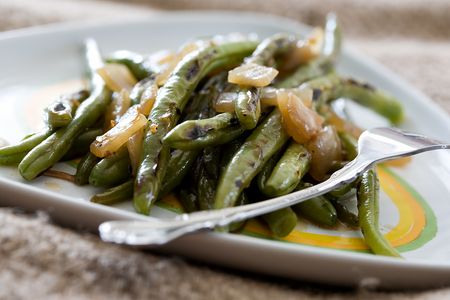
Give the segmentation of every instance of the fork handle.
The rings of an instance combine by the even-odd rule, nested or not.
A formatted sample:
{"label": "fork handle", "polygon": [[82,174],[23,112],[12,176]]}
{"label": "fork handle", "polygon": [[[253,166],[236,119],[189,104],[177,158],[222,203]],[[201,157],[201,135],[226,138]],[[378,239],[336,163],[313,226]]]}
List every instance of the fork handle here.
{"label": "fork handle", "polygon": [[370,167],[371,163],[357,158],[340,170],[336,172],[327,180],[321,183],[305,189],[286,195],[260,202],[234,207],[209,211],[203,211],[180,215],[172,219],[159,219],[151,221],[111,221],[103,223],[99,228],[101,238],[106,241],[131,245],[158,245],[166,243],[185,234],[197,231],[203,229],[211,229],[217,227],[223,227],[232,223],[258,216],[296,204],[326,193],[339,186],[354,180],[363,172]]}

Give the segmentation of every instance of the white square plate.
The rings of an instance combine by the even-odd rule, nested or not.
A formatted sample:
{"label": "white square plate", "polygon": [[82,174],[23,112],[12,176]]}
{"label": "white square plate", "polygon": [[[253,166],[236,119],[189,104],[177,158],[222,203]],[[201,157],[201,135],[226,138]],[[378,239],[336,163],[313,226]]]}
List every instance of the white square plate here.
{"label": "white square plate", "polygon": [[[383,166],[379,168],[382,186],[381,211],[380,223],[383,231],[406,259],[395,259],[368,254],[359,232],[324,230],[302,222],[290,236],[282,240],[269,239],[266,230],[255,221],[246,228],[244,235],[206,232],[186,236],[158,249],[221,265],[270,274],[333,284],[354,285],[367,280],[388,287],[424,287],[450,283],[450,204],[447,198],[450,193],[450,155],[443,150],[415,157],[409,165],[401,168]],[[307,33],[308,27],[286,19],[264,15],[233,12],[184,12],[157,15],[150,18],[118,23],[98,24],[85,23],[47,26],[4,33],[0,33],[0,137],[12,143],[34,130],[40,118],[40,109],[58,93],[72,90],[83,76],[81,45],[85,37],[95,37],[104,53],[124,49],[147,53],[164,48],[175,49],[188,39],[208,35],[235,32],[256,33],[262,38],[278,32]],[[108,207],[90,203],[89,198],[97,190],[87,187],[79,187],[67,182],[43,177],[28,183],[21,179],[15,168],[0,167],[0,204],[47,211],[59,222],[73,226],[94,229],[103,221],[114,219],[147,219],[133,212],[130,204]],[[445,140],[450,141],[450,122],[448,116],[421,93],[378,64],[345,46],[338,68],[341,73],[365,80],[397,96],[403,103],[407,118],[401,128],[422,133]],[[152,216],[161,217],[174,214],[168,208],[170,202],[153,209]]]}

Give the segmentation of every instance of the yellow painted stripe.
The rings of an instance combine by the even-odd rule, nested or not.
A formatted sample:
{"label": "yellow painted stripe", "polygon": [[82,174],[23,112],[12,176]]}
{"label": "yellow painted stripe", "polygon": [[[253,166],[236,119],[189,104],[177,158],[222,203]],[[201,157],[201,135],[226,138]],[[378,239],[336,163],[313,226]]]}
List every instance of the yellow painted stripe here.
{"label": "yellow painted stripe", "polygon": [[[399,213],[399,220],[397,225],[386,234],[386,238],[395,246],[399,246],[404,245],[416,239],[420,234],[426,223],[425,213],[420,205],[409,191],[405,188],[391,175],[382,168],[378,168],[378,172],[380,180],[380,186],[393,202]],[[355,237],[351,237],[332,235],[313,233],[302,230],[294,230],[291,234],[281,240],[295,243],[339,249],[354,250],[368,250],[363,238]],[[248,223],[245,229],[247,232],[256,234],[270,239],[270,231],[257,222],[253,221]]]}

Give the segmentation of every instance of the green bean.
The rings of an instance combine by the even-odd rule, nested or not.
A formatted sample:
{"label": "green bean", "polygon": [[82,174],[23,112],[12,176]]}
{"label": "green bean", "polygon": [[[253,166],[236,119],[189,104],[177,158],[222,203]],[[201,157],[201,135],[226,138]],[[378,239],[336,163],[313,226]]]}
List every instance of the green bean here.
{"label": "green bean", "polygon": [[[359,221],[356,207],[356,203],[353,203],[355,193],[348,193],[343,196],[338,198],[334,197],[329,198],[336,210],[338,220],[350,227],[355,228],[359,227]],[[326,196],[328,199],[327,195]],[[354,205],[354,210],[353,208]]]}
{"label": "green bean", "polygon": [[309,88],[313,90],[313,98],[314,108],[319,112],[321,107],[329,103],[329,101],[336,99],[337,89],[341,85],[341,80],[337,74],[333,73],[329,73],[329,74],[310,80],[302,84],[301,87],[305,87]]}
{"label": "green bean", "polygon": [[196,174],[197,180],[197,187],[198,203],[200,210],[209,210],[213,209],[214,205],[214,200],[217,184],[219,178],[220,166],[220,156],[221,152],[219,148],[208,147],[204,149],[202,155],[198,158],[197,163],[197,170]]}
{"label": "green bean", "polygon": [[294,210],[310,221],[318,225],[327,227],[331,227],[336,225],[337,218],[337,214],[335,209],[329,200],[322,196],[318,196],[293,206]]}
{"label": "green bean", "polygon": [[[186,151],[177,149],[171,152],[169,161],[167,166],[167,170],[161,187],[161,195],[167,194],[180,184],[192,167],[196,160],[200,152],[200,149],[190,150]],[[193,95],[185,110],[183,120],[200,119],[206,118],[215,113],[215,112],[210,109],[211,103],[214,99],[212,99],[211,94],[215,94],[223,83],[226,78],[224,73],[211,77],[198,93]]]}
{"label": "green bean", "polygon": [[[308,220],[320,226],[331,227],[336,225],[337,218],[337,214],[335,209],[331,202],[323,196],[318,196],[292,206],[293,210],[304,217]],[[308,183],[300,184],[299,189],[301,189],[312,186]]]}
{"label": "green bean", "polygon": [[[244,228],[245,225],[247,220],[242,220],[244,221],[240,221],[232,223],[228,226],[228,228],[230,232],[236,232]],[[244,205],[249,203],[250,202],[248,196],[245,191],[243,192],[242,192],[236,204],[238,206]]]}
{"label": "green bean", "polygon": [[282,154],[282,151],[279,151],[279,152],[273,155],[264,165],[261,170],[258,174],[256,178],[256,183],[260,192],[263,192],[266,188],[266,184],[267,180],[270,176],[273,170],[273,169],[279,160]]}
{"label": "green bean", "polygon": [[270,158],[273,155],[282,148],[289,138],[287,134],[284,130],[281,124],[281,115],[278,109],[275,109],[251,134],[237,152],[224,171],[221,175],[217,189],[214,205],[216,209],[221,208],[234,206],[243,189],[249,186],[251,181],[259,172],[264,165]]}
{"label": "green bean", "polygon": [[188,213],[193,212],[198,210],[198,200],[197,195],[188,189],[183,188],[179,190],[178,194],[178,198],[185,212]]}
{"label": "green bean", "polygon": [[292,49],[295,45],[296,40],[293,36],[284,34],[275,34],[263,40],[257,47],[254,51],[251,56],[245,59],[245,63],[252,63],[260,65],[274,65],[274,57],[277,55],[283,54],[287,52]]}
{"label": "green bean", "polygon": [[119,185],[111,188],[101,193],[95,195],[91,198],[91,202],[106,205],[110,205],[122,202],[127,200],[131,200],[133,193],[133,180],[129,180]]}
{"label": "green bean", "polygon": [[237,98],[235,102],[235,113],[238,119],[241,126],[245,129],[249,130],[255,128],[261,115],[261,107],[260,100],[261,88],[242,88],[238,93]]}
{"label": "green bean", "polygon": [[52,134],[52,130],[48,128],[42,131],[35,134],[30,135],[16,144],[7,146],[0,148],[0,165],[14,165],[19,163],[27,154],[31,150],[38,145]]}
{"label": "green bean", "polygon": [[404,115],[402,107],[396,98],[382,91],[376,89],[367,83],[363,83],[350,79],[343,79],[341,84],[337,93],[336,98],[342,97],[351,99],[361,105],[369,108],[373,110],[388,119],[392,124],[397,125],[403,121]]}
{"label": "green bean", "polygon": [[111,99],[111,91],[105,85],[100,76],[93,72],[102,65],[102,60],[96,44],[93,40],[86,41],[86,53],[88,64],[92,74],[91,84],[93,87],[90,97],[83,102],[76,111],[74,118],[69,125],[58,130],[37,146],[25,156],[19,165],[20,174],[27,180],[31,180],[60,160],[69,149],[77,136],[85,129],[93,125],[106,109]]}
{"label": "green bean", "polygon": [[400,255],[395,248],[393,248],[380,232],[378,226],[378,199],[379,185],[377,176],[374,170],[369,170],[362,174],[358,187],[357,193],[359,224],[366,243],[373,252],[377,254],[389,256],[400,257]]}
{"label": "green bean", "polygon": [[63,95],[46,107],[44,111],[45,115],[45,121],[49,127],[54,129],[66,126],[72,121],[74,112],[81,102],[88,98],[89,93],[83,90],[78,92],[67,95]]}
{"label": "green bean", "polygon": [[160,193],[162,197],[163,196],[169,193],[181,183],[184,178],[192,168],[201,150],[193,150],[187,151],[176,149],[171,152],[169,161],[167,165],[167,169],[164,180],[163,180]]}
{"label": "green bean", "polygon": [[96,156],[89,152],[88,152],[83,159],[79,162],[75,175],[75,183],[78,185],[85,185],[90,182],[89,181],[89,177],[93,168],[97,164],[99,160]]}
{"label": "green bean", "polygon": [[354,181],[343,185],[331,191],[326,194],[327,196],[329,195],[330,197],[339,198],[344,196],[350,192],[352,188],[354,188],[357,182],[358,181]]}
{"label": "green bean", "polygon": [[89,129],[79,135],[75,140],[73,144],[66,154],[62,158],[63,161],[71,160],[82,156],[89,152],[90,144],[94,141],[96,137],[103,134],[103,130],[99,128],[92,128],[94,129]]}
{"label": "green bean", "polygon": [[356,157],[358,153],[358,147],[357,145],[358,141],[350,134],[346,132],[339,132],[338,135],[340,139],[341,143],[342,146],[345,151],[345,159],[349,161],[353,160]]}
{"label": "green bean", "polygon": [[[96,182],[100,181],[99,186],[112,186],[124,180],[124,176],[119,174],[129,174],[130,162],[127,150],[124,148],[118,152],[108,157],[104,158],[95,168],[92,176],[91,181]],[[171,156],[169,160],[165,177],[163,181],[161,195],[165,195],[171,192],[175,187],[179,185],[192,166],[199,152],[198,150],[188,151],[175,150],[171,152]],[[187,111],[183,119],[188,120],[194,118],[201,118],[205,111],[206,104],[209,93],[202,92],[193,97],[186,110]],[[214,85],[220,80],[224,78],[222,74],[211,78],[205,85],[202,90],[210,89]],[[117,166],[119,169],[115,170]],[[109,178],[113,179],[111,182]]]}
{"label": "green bean", "polygon": [[89,183],[94,186],[103,187],[110,187],[118,185],[122,183],[131,177],[130,159],[126,147],[122,147],[115,153],[106,158],[103,159],[95,165],[90,174],[89,179]]}
{"label": "green bean", "polygon": [[396,98],[372,87],[368,84],[359,82],[352,79],[344,79],[339,77],[334,73],[329,74],[309,81],[303,84],[302,87],[308,87],[313,89],[313,100],[315,104],[316,110],[320,110],[321,106],[325,105],[330,101],[340,98],[350,98],[361,105],[369,108],[388,119],[393,124],[399,124],[403,119],[403,111],[401,106]]}
{"label": "green bean", "polygon": [[115,52],[109,57],[105,60],[109,63],[117,63],[125,65],[130,71],[138,80],[142,80],[153,73],[153,71],[149,64],[146,61],[143,56],[137,53],[130,51],[125,50],[121,50]]}
{"label": "green bean", "polygon": [[149,117],[151,128],[146,134],[143,147],[143,158],[136,177],[134,193],[134,206],[139,213],[145,214],[149,214],[151,206],[158,198],[162,179],[163,179],[169,157],[169,147],[162,144],[162,139],[175,125],[188,100],[189,96],[199,83],[201,79],[211,71],[229,65],[235,64],[239,61],[255,48],[255,42],[246,41],[244,42],[232,42],[219,45],[213,45],[187,57],[179,63],[164,86],[159,90],[157,98]]}
{"label": "green bean", "polygon": [[[221,150],[216,147],[207,147],[202,150],[200,155],[196,161],[196,166],[193,170],[193,177],[199,210],[207,210],[212,209],[215,191],[219,175]],[[203,103],[205,107],[199,115],[199,118],[212,118],[216,113],[213,108],[213,104],[218,93],[217,85],[223,86],[223,82],[225,78],[224,74],[218,76],[217,79],[213,78],[206,84],[206,88],[203,88],[199,95],[204,97],[208,91],[213,93],[208,93],[209,99]],[[211,84],[216,80],[218,84]]]}
{"label": "green bean", "polygon": [[[14,145],[4,147],[0,148],[0,165],[9,165],[18,164],[26,155],[30,151],[50,136],[53,132],[53,128],[46,128],[40,132],[26,136],[23,140]],[[74,101],[82,102],[87,98],[88,94],[86,91],[81,91],[79,92],[63,96],[48,107],[57,105],[61,99],[67,99],[63,101],[75,102]]]}
{"label": "green bean", "polygon": [[273,169],[265,184],[265,187],[262,191],[265,195],[273,197],[287,194],[293,191],[298,185],[303,176],[308,172],[311,159],[311,156],[304,146],[301,145],[294,142],[291,143]]}
{"label": "green bean", "polygon": [[[261,115],[261,107],[260,100],[261,88],[240,87],[237,99],[235,102],[235,113],[242,127],[248,130],[255,128]],[[274,55],[282,54],[293,48],[295,44],[295,39],[291,36],[280,34],[276,34],[262,41],[255,50],[250,57],[246,58],[244,64],[251,63],[261,65],[270,65],[274,64]]]}
{"label": "green bean", "polygon": [[309,80],[319,77],[323,76],[332,71],[333,68],[331,63],[326,59],[322,58],[318,58],[298,67],[296,71],[287,78],[275,84],[276,88],[294,88],[299,86],[303,83]]}
{"label": "green bean", "polygon": [[163,143],[168,146],[174,148],[186,150],[202,149],[227,143],[241,135],[244,131],[235,115],[231,113],[223,113],[208,119],[198,120],[191,120],[183,122],[171,130],[163,139]]}
{"label": "green bean", "polygon": [[263,215],[262,217],[263,219],[269,227],[272,233],[276,237],[285,237],[294,229],[297,224],[297,217],[293,210],[289,207],[288,207]]}
{"label": "green bean", "polygon": [[238,138],[233,140],[226,144],[222,147],[222,155],[220,163],[220,173],[223,173],[226,168],[226,167],[239,149],[245,141],[245,138],[246,137],[242,136]]}

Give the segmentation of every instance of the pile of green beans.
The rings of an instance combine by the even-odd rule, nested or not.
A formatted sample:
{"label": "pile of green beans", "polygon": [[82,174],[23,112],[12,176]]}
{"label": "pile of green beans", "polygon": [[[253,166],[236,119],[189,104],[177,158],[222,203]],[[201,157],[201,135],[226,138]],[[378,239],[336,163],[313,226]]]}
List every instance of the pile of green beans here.
{"label": "pile of green beans", "polygon": [[[237,66],[248,63],[285,70],[270,86],[276,89],[313,89],[312,109],[323,118],[323,126],[334,126],[325,112],[331,110],[330,102],[341,97],[350,98],[384,116],[393,124],[398,124],[403,118],[402,108],[395,98],[364,83],[341,77],[333,70],[340,52],[341,32],[335,15],[328,15],[324,29],[324,37],[321,54],[311,60],[299,64],[296,69],[283,68],[283,64],[297,47],[298,37],[287,34],[277,34],[261,41],[247,40],[218,43],[212,42],[180,60],[165,83],[159,88],[154,105],[150,112],[142,143],[140,165],[132,170],[130,156],[126,146],[103,158],[96,157],[88,148],[95,138],[105,133],[104,116],[111,101],[112,92],[95,70],[104,64],[95,40],[87,40],[85,49],[87,65],[90,73],[90,90],[62,96],[46,108],[44,120],[46,125],[44,130],[28,136],[15,145],[0,148],[0,165],[16,165],[24,179],[31,181],[59,161],[79,159],[73,181],[79,185],[92,185],[106,189],[92,197],[91,202],[108,205],[132,199],[136,212],[148,215],[156,201],[169,194],[175,194],[185,212],[225,208],[284,195],[319,183],[310,173],[313,157],[308,143],[301,144],[294,141],[285,129],[282,113],[277,106],[263,106],[262,87],[232,85],[227,82],[227,72]],[[300,218],[322,227],[332,228],[340,224],[360,229],[368,246],[376,254],[399,256],[398,252],[385,240],[378,228],[378,181],[375,171],[370,170],[357,180],[327,194],[260,217],[276,239],[285,237],[294,229]],[[152,67],[146,56],[128,51],[118,51],[105,61],[125,65],[138,82],[130,92],[131,105],[138,105],[148,89],[153,89],[158,71]],[[357,138],[341,128],[336,128],[343,160],[333,162],[339,167],[357,156]],[[234,111],[220,112],[215,111],[216,101],[224,92],[235,94]],[[231,231],[242,229],[244,222],[227,227]]]}

